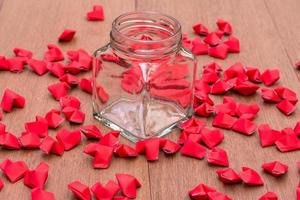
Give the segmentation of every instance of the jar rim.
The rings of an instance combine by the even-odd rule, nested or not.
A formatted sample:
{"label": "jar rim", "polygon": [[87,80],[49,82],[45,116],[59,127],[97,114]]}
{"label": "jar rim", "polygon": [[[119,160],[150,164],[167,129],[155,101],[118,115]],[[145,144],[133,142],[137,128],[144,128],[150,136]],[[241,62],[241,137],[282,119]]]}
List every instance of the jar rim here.
{"label": "jar rim", "polygon": [[[112,25],[112,31],[114,31],[118,34],[122,35],[123,38],[126,38],[126,40],[130,40],[134,42],[144,43],[147,44],[155,42],[158,43],[158,42],[162,42],[162,43],[175,38],[178,38],[179,35],[181,35],[181,25],[177,19],[169,15],[154,11],[132,11],[134,12],[130,12],[124,13],[119,16],[113,20]],[[130,37],[122,33],[117,27],[118,22],[119,22],[129,16],[137,15],[139,14],[144,15],[148,15],[161,16],[167,19],[174,23],[174,30],[172,34],[168,37],[161,39],[153,41],[151,40],[144,40]]]}

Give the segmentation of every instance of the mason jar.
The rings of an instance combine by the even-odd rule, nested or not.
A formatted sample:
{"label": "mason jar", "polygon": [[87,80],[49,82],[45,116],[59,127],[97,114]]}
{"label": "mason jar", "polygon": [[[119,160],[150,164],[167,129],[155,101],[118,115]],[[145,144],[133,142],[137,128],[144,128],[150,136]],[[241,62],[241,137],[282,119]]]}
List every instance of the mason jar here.
{"label": "mason jar", "polygon": [[94,54],[93,65],[93,113],[95,118],[114,130],[120,130],[122,135],[130,140],[135,142],[139,140],[154,137],[160,137],[168,133],[178,125],[192,116],[193,108],[194,83],[197,65],[196,60],[190,51],[186,50],[182,45],[182,36],[180,23],[174,18],[170,16],[153,12],[133,12],[124,14],[116,18],[112,24],[112,29],[110,33],[110,42],[106,45],[96,50]]}

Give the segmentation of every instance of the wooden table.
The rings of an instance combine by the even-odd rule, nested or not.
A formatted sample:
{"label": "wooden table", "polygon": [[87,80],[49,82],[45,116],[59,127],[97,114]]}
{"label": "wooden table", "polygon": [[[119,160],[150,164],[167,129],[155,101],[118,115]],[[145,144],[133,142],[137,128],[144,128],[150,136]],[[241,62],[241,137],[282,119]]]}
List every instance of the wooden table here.
{"label": "wooden table", "polygon": [[[262,69],[277,67],[281,68],[281,78],[279,84],[287,86],[299,93],[300,83],[300,72],[296,71],[293,66],[296,61],[300,59],[300,21],[300,0],[201,0],[104,0],[100,1],[92,0],[0,0],[0,55],[12,56],[12,50],[15,46],[33,50],[35,58],[41,58],[46,49],[48,43],[57,43],[57,37],[64,28],[72,28],[77,30],[76,39],[69,43],[58,45],[64,50],[82,48],[90,52],[107,43],[112,20],[122,13],[137,10],[154,10],[169,14],[177,18],[182,24],[184,32],[192,33],[191,25],[199,20],[209,26],[210,30],[215,30],[215,22],[218,17],[226,19],[232,23],[234,30],[234,34],[241,40],[241,54],[231,54],[225,61],[217,60],[207,56],[199,56],[199,67],[214,60],[226,68],[238,60],[246,65],[258,66]],[[115,173],[123,172],[134,175],[142,182],[142,187],[139,191],[137,199],[148,200],[171,200],[189,199],[187,195],[189,190],[201,182],[214,187],[234,198],[240,200],[256,199],[267,191],[276,192],[281,200],[290,200],[295,199],[295,191],[300,178],[295,164],[299,159],[300,152],[281,153],[273,147],[263,149],[259,144],[259,139],[257,133],[250,137],[244,136],[231,131],[225,131],[225,141],[219,146],[228,150],[231,167],[240,171],[242,166],[248,166],[261,171],[260,165],[264,162],[278,160],[289,165],[289,171],[287,175],[278,179],[261,172],[265,185],[261,187],[246,187],[241,184],[230,186],[222,184],[217,178],[215,173],[216,167],[209,166],[206,161],[183,157],[179,153],[171,157],[167,157],[161,154],[158,162],[148,163],[143,155],[131,160],[114,158],[110,168],[106,170],[92,170],[91,158],[82,153],[85,141],[78,147],[66,153],[61,157],[55,156],[45,156],[38,150],[31,151],[27,150],[15,151],[1,150],[0,161],[6,158],[26,161],[32,169],[41,161],[49,162],[50,170],[46,190],[55,193],[56,199],[60,200],[73,199],[73,195],[67,188],[67,184],[74,180],[78,180],[86,184],[91,185],[97,181],[105,182],[110,179],[114,179]],[[48,84],[56,82],[55,78],[47,74],[40,78],[28,70],[20,74],[15,74],[7,72],[0,72],[0,93],[8,87],[26,96],[27,103],[25,109],[16,109],[11,113],[5,114],[3,122],[7,125],[8,130],[18,135],[23,131],[25,122],[34,120],[36,115],[42,115],[52,108],[56,108],[58,104],[50,96],[47,90]],[[269,123],[272,128],[279,129],[289,126],[294,126],[300,115],[299,105],[296,113],[287,118],[277,110],[274,105],[264,105],[259,95],[246,98],[235,96],[240,102],[258,101],[262,108],[255,122],[259,123]],[[0,199],[11,200],[23,200],[30,199],[30,190],[23,185],[22,181],[12,184],[2,177],[5,182],[5,188],[0,193]],[[79,97],[83,104],[82,109],[87,114],[85,124],[96,123],[91,114],[91,99],[88,95],[75,88],[70,94]],[[96,3],[102,4],[105,9],[106,20],[102,22],[88,22],[85,18],[85,14]],[[176,131],[166,137],[176,140],[179,133]],[[49,134],[54,135],[55,131],[51,130]],[[70,128],[66,122],[63,127]],[[128,141],[122,138],[122,142],[129,143]],[[108,130],[103,127],[103,131]]]}

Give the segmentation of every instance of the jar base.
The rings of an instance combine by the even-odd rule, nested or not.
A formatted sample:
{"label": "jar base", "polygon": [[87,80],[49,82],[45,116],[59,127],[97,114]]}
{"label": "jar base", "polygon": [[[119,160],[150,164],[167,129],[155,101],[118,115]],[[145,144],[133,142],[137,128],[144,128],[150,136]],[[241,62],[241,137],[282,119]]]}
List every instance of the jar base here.
{"label": "jar base", "polygon": [[161,100],[152,100],[150,104],[146,105],[140,101],[134,100],[124,99],[120,99],[103,109],[99,112],[94,112],[94,117],[105,125],[114,130],[119,130],[123,136],[133,142],[144,139],[154,137],[160,137],[172,131],[176,126],[180,124],[184,121],[188,119],[188,116],[181,110],[175,104]]}

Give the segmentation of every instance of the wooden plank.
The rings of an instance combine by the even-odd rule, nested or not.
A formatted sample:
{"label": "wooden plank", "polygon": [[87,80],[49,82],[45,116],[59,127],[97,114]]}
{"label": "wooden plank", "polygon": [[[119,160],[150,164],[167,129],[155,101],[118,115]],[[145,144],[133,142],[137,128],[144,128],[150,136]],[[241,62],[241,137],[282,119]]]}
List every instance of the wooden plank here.
{"label": "wooden plank", "polygon": [[[208,166],[205,160],[201,161],[177,155],[173,157],[166,157],[161,155],[159,162],[149,164],[150,172],[152,199],[188,199],[187,194],[189,190],[201,182],[216,187],[219,191],[224,192],[235,199],[256,199],[267,191],[271,191],[275,192],[279,195],[279,199],[295,199],[295,190],[299,181],[296,166],[296,162],[299,158],[299,152],[292,152],[284,154],[278,152],[275,147],[265,148],[260,147],[257,133],[250,137],[245,136],[229,131],[225,131],[225,140],[220,146],[228,151],[231,167],[240,171],[242,166],[247,166],[255,169],[260,172],[265,182],[265,186],[261,187],[247,187],[240,185],[228,186],[223,184],[218,180],[214,171],[219,168]],[[264,1],[255,0],[251,1],[243,1],[227,0],[222,2],[215,0],[200,1],[196,0],[183,1],[181,0],[139,0],[137,5],[138,10],[153,10],[165,13],[176,17],[182,24],[183,32],[187,32],[192,35],[192,24],[199,21],[209,26],[210,31],[216,29],[215,20],[220,17],[226,19],[232,23],[234,30],[234,34],[241,40],[241,54],[230,55],[225,61],[216,60],[207,56],[202,56],[198,57],[199,67],[211,61],[215,61],[225,67],[229,66],[235,62],[240,61],[246,65],[254,66],[258,66],[262,69],[271,68],[278,66],[281,70],[281,78],[279,84],[287,86],[298,92],[299,83],[296,75],[285,52],[286,46],[282,43],[280,38],[265,5]],[[300,113],[298,105],[296,113],[290,117],[286,117],[277,110],[274,105],[268,105],[264,104],[258,95],[245,98],[234,95],[239,101],[246,102],[257,101],[261,106],[261,110],[258,117],[254,120],[258,124],[265,123],[269,123],[272,128],[281,129],[288,126],[293,126],[299,117]],[[287,175],[279,179],[276,179],[262,172],[260,167],[263,162],[268,162],[274,160],[278,160],[289,165],[290,169]],[[280,17],[284,27],[295,26],[289,33],[298,34],[297,29],[299,22],[295,23],[300,16],[295,2],[288,7],[293,7],[294,13],[288,18]],[[285,13],[284,17],[290,15],[287,9],[280,9],[282,4],[289,4],[278,0],[276,13]],[[178,131],[167,137],[177,141]],[[219,103],[221,98],[215,98]],[[270,5],[274,2],[270,0]],[[292,16],[296,18],[291,20]],[[208,124],[211,124],[209,119]]]}
{"label": "wooden plank", "polygon": [[[300,39],[299,35],[300,23],[300,15],[299,13],[300,1],[294,0],[288,0],[283,2],[277,0],[273,1],[265,0],[267,11],[271,16],[273,20],[274,25],[276,28],[276,32],[280,37],[283,44],[285,48],[285,52],[289,58],[290,62],[286,67],[293,68],[296,62],[300,60]],[[295,70],[298,77],[300,78],[300,73]]]}
{"label": "wooden plank", "polygon": [[[106,44],[109,40],[109,32],[111,28],[111,23],[114,18],[124,12],[130,10],[134,10],[134,1],[130,0],[104,0],[100,1],[46,0],[41,1],[29,0],[10,0],[4,2],[3,6],[0,13],[0,55],[12,56],[12,50],[15,46],[29,49],[33,51],[36,58],[41,58],[46,49],[46,45],[49,43],[57,44],[57,37],[64,28],[72,28],[78,31],[75,40],[69,43],[59,45],[64,51],[72,49],[82,48],[91,53],[96,49]],[[48,181],[45,189],[55,193],[56,199],[73,199],[71,193],[67,188],[67,184],[74,180],[78,180],[91,186],[97,181],[105,182],[111,179],[115,180],[115,173],[128,173],[136,176],[141,182],[143,186],[138,193],[138,199],[150,199],[150,191],[148,175],[148,164],[142,156],[134,160],[118,159],[114,159],[110,168],[106,170],[96,170],[92,169],[91,158],[81,152],[86,142],[82,142],[80,146],[70,151],[65,153],[61,158],[54,155],[49,156],[45,156],[39,151],[13,151],[1,150],[0,157],[0,163],[4,158],[9,158],[13,160],[23,160],[29,164],[30,168],[34,168],[40,161],[45,161],[49,163],[50,167],[50,171]],[[4,88],[8,87],[18,92],[26,97],[27,102],[25,109],[16,109],[11,113],[5,114],[3,122],[7,125],[7,130],[19,136],[24,129],[24,123],[35,119],[36,114],[42,115],[52,108],[58,108],[58,103],[51,98],[47,90],[48,85],[58,80],[47,74],[40,78],[29,70],[26,70],[20,74],[16,74],[5,72],[0,72],[0,92],[2,93]],[[0,193],[0,199],[16,199],[21,200],[30,199],[30,190],[20,181],[14,184],[10,184],[2,174],[1,177],[5,182],[5,187]],[[70,93],[76,96],[82,101],[82,109],[86,114],[86,119],[85,124],[99,123],[92,118],[91,97],[82,92],[77,88]],[[106,18],[104,22],[87,22],[85,15],[88,10],[96,3],[102,4],[105,8]],[[54,137],[55,131],[51,130],[49,134]],[[82,76],[90,77],[91,75],[88,73]],[[128,143],[128,140],[122,139],[122,142]],[[63,126],[70,128],[66,122]],[[104,132],[108,129],[102,128]]]}

